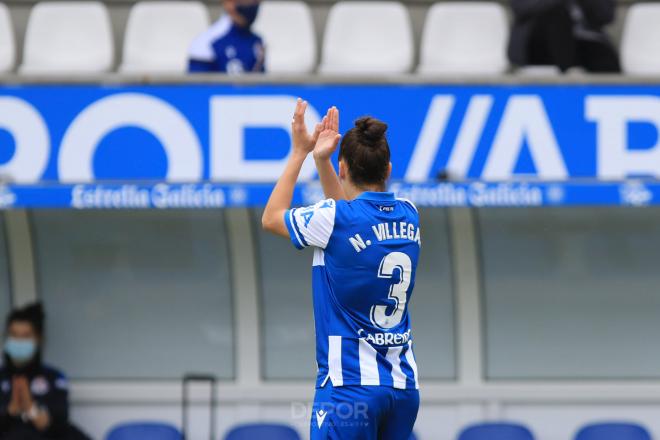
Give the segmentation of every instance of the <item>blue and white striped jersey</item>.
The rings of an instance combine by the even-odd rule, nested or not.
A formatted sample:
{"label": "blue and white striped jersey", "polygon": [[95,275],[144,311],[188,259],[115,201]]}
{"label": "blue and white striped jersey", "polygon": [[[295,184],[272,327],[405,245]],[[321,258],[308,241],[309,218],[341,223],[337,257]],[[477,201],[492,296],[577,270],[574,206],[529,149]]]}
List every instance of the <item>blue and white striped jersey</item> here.
{"label": "blue and white striped jersey", "polygon": [[195,38],[189,49],[189,62],[188,69],[189,73],[199,73],[220,72],[230,74],[240,74],[252,72],[265,72],[265,51],[262,38],[249,29],[240,27],[234,24],[228,16],[223,16],[207,30]]}
{"label": "blue and white striped jersey", "polygon": [[317,387],[323,387],[328,379],[334,386],[355,385],[371,386],[379,385],[405,389],[418,389],[418,373],[412,346],[411,324],[407,306],[413,290],[421,242],[418,211],[410,201],[395,198],[392,193],[366,192],[353,201],[324,200],[312,206],[286,211],[285,220],[293,244],[300,249],[310,246],[316,247],[313,262],[313,296],[316,329],[318,374]]}

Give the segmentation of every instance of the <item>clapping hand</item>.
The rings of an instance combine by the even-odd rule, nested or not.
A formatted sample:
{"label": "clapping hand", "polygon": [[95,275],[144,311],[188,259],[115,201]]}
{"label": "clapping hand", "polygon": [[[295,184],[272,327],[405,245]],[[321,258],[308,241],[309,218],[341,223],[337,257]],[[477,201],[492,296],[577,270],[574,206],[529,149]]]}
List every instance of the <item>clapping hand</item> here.
{"label": "clapping hand", "polygon": [[8,410],[11,415],[16,416],[20,415],[29,411],[32,406],[33,402],[32,396],[30,392],[28,380],[22,376],[17,376],[12,379],[12,395]]}
{"label": "clapping hand", "polygon": [[339,110],[335,107],[331,107],[328,111],[321,124],[321,131],[317,138],[316,144],[314,148],[313,153],[315,160],[328,160],[333,154],[335,152],[341,138],[339,131]]}
{"label": "clapping hand", "polygon": [[305,113],[308,106],[308,103],[299,98],[296,107],[292,124],[293,150],[307,155],[313,151],[322,128],[323,123],[317,124],[314,131],[311,135],[307,129],[305,122]]}

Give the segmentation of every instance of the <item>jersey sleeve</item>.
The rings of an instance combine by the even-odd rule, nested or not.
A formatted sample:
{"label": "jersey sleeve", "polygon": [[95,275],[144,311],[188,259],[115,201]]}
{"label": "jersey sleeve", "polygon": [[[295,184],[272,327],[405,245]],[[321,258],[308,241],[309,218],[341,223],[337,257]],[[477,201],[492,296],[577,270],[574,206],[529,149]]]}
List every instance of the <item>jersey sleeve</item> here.
{"label": "jersey sleeve", "polygon": [[284,215],[284,220],[288,230],[291,240],[296,248],[301,249],[311,246],[317,247],[322,249],[326,248],[334,229],[336,213],[336,203],[333,199],[328,199],[311,206],[287,210]]}
{"label": "jersey sleeve", "polygon": [[210,29],[197,36],[190,45],[188,51],[188,73],[200,73],[217,71],[216,60],[216,54],[213,45],[213,29],[218,25],[215,25]]}

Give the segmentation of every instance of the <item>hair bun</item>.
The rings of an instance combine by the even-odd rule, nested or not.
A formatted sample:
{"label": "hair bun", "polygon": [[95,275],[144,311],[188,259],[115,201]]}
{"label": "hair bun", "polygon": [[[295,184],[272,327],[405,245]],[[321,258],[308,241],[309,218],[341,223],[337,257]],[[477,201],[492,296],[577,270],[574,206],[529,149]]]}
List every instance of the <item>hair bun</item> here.
{"label": "hair bun", "polygon": [[376,142],[380,140],[384,137],[386,132],[388,128],[387,124],[377,119],[370,117],[363,117],[355,121],[355,125],[361,136],[365,139],[372,142]]}

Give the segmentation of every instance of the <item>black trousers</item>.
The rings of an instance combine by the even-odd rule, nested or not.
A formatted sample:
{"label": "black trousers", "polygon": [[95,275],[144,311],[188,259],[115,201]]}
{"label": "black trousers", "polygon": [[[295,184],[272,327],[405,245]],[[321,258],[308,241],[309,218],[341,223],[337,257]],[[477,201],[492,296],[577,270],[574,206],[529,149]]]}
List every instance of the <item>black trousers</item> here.
{"label": "black trousers", "polygon": [[44,436],[33,429],[21,426],[21,427],[12,428],[8,431],[0,435],[0,440],[50,440],[52,438]]}
{"label": "black trousers", "polygon": [[564,72],[572,67],[581,67],[590,72],[599,73],[617,73],[621,71],[619,56],[613,44],[603,35],[603,39],[595,40],[587,40],[576,38],[573,31],[574,24],[569,12],[563,5],[551,10],[536,18],[532,26],[531,34],[527,48],[529,65],[552,65],[557,66]]}

